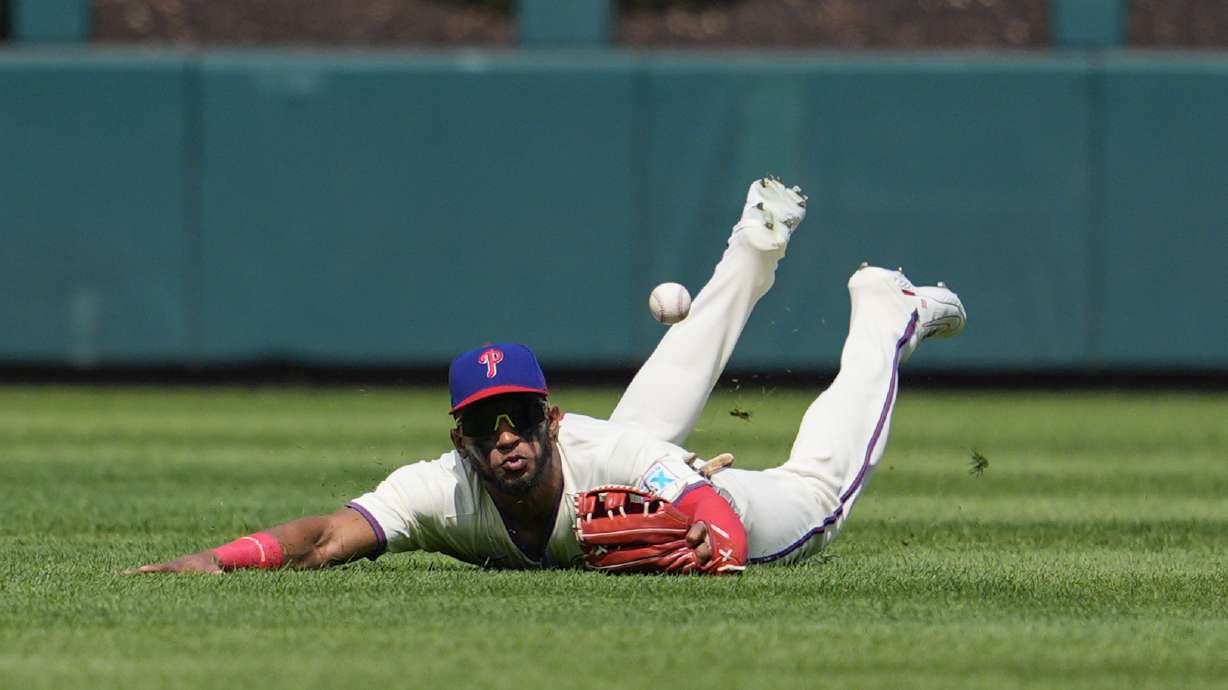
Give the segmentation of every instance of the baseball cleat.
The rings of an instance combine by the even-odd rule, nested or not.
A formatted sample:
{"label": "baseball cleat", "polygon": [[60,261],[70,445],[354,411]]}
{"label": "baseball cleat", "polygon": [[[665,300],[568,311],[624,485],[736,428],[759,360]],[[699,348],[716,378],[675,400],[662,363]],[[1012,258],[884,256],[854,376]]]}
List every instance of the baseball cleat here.
{"label": "baseball cleat", "polygon": [[899,268],[895,271],[862,265],[849,280],[849,290],[862,287],[874,287],[875,290],[902,297],[906,308],[917,311],[917,339],[922,340],[932,337],[955,337],[965,328],[967,321],[966,311],[958,295],[941,282],[934,286],[916,287]]}
{"label": "baseball cleat", "polygon": [[950,290],[941,282],[934,286],[916,286],[903,274],[903,268],[898,268],[896,274],[896,280],[903,294],[915,300],[918,314],[918,332],[922,340],[932,337],[954,337],[964,330],[967,319],[965,310],[957,294]]}
{"label": "baseball cleat", "polygon": [[937,285],[917,287],[915,293],[921,305],[918,310],[919,316],[919,328],[922,340],[931,337],[949,338],[960,334],[966,326],[967,319],[966,312],[958,295],[946,287],[942,282]]}
{"label": "baseball cleat", "polygon": [[777,177],[769,176],[751,182],[741,218],[734,227],[730,241],[740,237],[745,243],[761,251],[784,251],[792,233],[805,217],[807,198],[798,187],[787,188]]}

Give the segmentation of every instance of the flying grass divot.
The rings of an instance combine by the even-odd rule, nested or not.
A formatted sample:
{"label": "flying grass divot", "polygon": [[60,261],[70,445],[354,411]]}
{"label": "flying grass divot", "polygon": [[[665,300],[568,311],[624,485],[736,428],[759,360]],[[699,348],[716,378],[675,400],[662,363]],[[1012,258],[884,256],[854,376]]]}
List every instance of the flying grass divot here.
{"label": "flying grass divot", "polygon": [[968,474],[977,478],[981,477],[989,466],[990,463],[988,458],[982,454],[979,450],[973,449],[970,453]]}

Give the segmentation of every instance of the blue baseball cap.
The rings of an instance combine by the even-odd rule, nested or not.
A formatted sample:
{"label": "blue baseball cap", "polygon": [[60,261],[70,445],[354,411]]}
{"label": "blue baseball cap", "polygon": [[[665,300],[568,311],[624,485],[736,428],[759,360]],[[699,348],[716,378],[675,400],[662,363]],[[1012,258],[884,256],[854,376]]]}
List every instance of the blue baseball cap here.
{"label": "blue baseball cap", "polygon": [[455,413],[467,405],[492,396],[510,393],[535,393],[544,397],[549,394],[543,372],[533,352],[526,346],[514,343],[490,343],[460,354],[452,361],[449,372],[449,382],[452,406],[451,413]]}

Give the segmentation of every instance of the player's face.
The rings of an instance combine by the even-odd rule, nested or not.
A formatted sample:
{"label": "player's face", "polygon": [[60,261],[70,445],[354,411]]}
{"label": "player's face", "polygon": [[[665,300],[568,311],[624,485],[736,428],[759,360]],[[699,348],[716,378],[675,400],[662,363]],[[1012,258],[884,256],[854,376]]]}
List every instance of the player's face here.
{"label": "player's face", "polygon": [[454,445],[467,460],[489,489],[509,495],[521,496],[530,492],[540,483],[544,473],[553,460],[553,439],[556,434],[561,413],[557,407],[549,407],[541,397],[530,394],[508,394],[493,397],[473,404],[463,410],[452,433]]}

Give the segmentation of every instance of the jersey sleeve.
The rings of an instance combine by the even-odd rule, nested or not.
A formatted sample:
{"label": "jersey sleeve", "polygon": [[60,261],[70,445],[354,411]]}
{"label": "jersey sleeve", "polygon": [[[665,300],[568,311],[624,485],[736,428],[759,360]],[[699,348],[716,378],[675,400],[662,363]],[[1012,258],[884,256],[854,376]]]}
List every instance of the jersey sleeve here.
{"label": "jersey sleeve", "polygon": [[462,484],[451,469],[448,455],[437,460],[414,463],[395,470],[373,490],[349,502],[347,506],[360,514],[369,523],[377,538],[378,545],[372,559],[385,552],[398,552],[430,548],[431,536],[440,532],[447,519],[456,515],[458,508],[457,502],[463,498]]}

